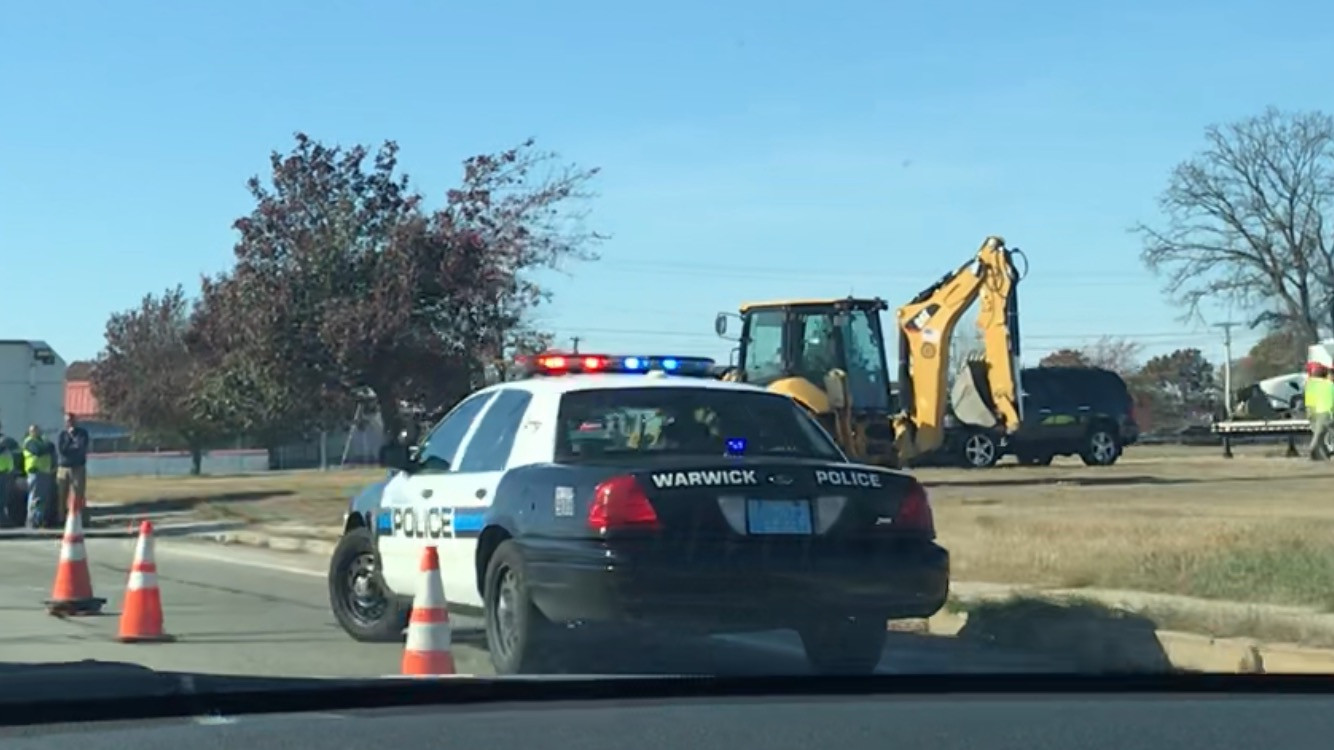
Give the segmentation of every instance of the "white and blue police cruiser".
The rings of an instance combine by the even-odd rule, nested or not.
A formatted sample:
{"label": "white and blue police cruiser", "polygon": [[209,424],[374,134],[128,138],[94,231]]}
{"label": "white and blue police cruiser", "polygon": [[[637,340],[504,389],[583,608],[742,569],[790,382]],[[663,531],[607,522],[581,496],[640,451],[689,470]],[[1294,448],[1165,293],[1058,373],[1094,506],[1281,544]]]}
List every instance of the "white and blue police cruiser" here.
{"label": "white and blue police cruiser", "polygon": [[482,610],[491,660],[499,674],[530,673],[580,652],[557,643],[585,626],[664,625],[706,634],[792,627],[800,634],[811,666],[821,672],[871,672],[880,661],[888,619],[931,616],[944,604],[948,589],[949,553],[935,542],[933,518],[924,487],[907,473],[850,463],[832,439],[793,399],[752,386],[712,379],[712,361],[703,358],[545,354],[530,359],[526,378],[489,387],[466,397],[431,430],[419,447],[388,451],[386,463],[399,472],[354,497],[329,572],[332,609],[345,631],[360,641],[400,640],[416,586],[422,547],[437,545],[448,600],[456,606]]}

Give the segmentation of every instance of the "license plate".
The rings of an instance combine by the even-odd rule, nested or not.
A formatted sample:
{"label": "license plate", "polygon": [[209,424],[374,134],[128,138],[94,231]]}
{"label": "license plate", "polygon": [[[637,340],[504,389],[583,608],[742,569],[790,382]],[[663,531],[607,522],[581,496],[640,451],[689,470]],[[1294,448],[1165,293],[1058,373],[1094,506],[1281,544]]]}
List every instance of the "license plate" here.
{"label": "license plate", "polygon": [[812,520],[809,500],[747,500],[747,528],[749,533],[757,535],[812,535]]}

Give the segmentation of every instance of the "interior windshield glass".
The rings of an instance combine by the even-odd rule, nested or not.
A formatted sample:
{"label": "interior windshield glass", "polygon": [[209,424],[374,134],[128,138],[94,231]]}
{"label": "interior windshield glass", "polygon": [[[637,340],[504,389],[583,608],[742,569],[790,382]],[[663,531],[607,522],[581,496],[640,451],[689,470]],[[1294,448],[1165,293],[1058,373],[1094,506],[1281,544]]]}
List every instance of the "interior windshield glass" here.
{"label": "interior windshield glass", "polygon": [[562,395],[558,418],[556,456],[558,461],[584,460],[617,455],[723,455],[730,453],[836,459],[840,454],[820,428],[790,399],[774,394],[702,388],[652,387],[648,388],[595,389],[575,391]]}
{"label": "interior windshield glass", "polygon": [[889,404],[889,380],[886,373],[881,349],[878,345],[877,328],[870,312],[863,310],[855,310],[844,316],[840,328],[845,354],[848,385],[852,403],[858,408],[888,410]]}

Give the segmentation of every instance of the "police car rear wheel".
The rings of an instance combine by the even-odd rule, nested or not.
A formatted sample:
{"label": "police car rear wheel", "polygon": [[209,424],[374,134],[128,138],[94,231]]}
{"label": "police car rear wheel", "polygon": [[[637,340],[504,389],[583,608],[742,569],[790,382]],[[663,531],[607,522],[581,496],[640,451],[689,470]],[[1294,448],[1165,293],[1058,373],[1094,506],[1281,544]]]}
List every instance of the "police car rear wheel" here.
{"label": "police car rear wheel", "polygon": [[519,674],[539,672],[549,665],[555,651],[554,642],[556,628],[533,604],[527,590],[524,560],[516,545],[506,540],[497,547],[487,566],[484,591],[484,608],[487,644],[492,663],[498,674]]}
{"label": "police car rear wheel", "polygon": [[869,616],[827,622],[811,623],[798,628],[809,665],[817,674],[871,674],[880,663],[887,637],[887,618]]}
{"label": "police car rear wheel", "polygon": [[365,642],[392,642],[402,640],[409,610],[403,607],[396,598],[388,593],[378,572],[379,563],[372,537],[366,529],[354,529],[341,538],[332,556],[328,577],[331,608],[341,627],[354,639]]}

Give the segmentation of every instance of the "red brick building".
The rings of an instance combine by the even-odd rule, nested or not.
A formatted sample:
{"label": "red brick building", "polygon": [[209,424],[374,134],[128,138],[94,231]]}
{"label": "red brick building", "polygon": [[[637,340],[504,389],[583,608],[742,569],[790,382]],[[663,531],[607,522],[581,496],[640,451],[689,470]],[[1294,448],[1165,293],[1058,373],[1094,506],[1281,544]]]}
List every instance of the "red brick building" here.
{"label": "red brick building", "polygon": [[75,414],[79,419],[97,419],[100,412],[97,402],[92,392],[90,379],[91,367],[91,362],[74,362],[68,366],[66,373],[65,402],[65,408],[66,412]]}

